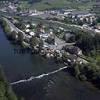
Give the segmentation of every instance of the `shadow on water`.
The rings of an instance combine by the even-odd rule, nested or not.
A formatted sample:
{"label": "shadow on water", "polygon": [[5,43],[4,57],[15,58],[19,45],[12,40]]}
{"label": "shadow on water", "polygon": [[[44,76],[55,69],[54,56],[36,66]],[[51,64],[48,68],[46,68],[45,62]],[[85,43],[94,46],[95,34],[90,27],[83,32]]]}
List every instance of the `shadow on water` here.
{"label": "shadow on water", "polygon": [[[98,89],[100,89],[100,77],[95,78],[97,79],[91,80],[89,77],[88,82]],[[69,66],[69,68],[62,70],[67,73],[68,73],[72,76],[75,77],[75,69],[74,68],[70,68]],[[82,81],[81,79],[80,81]],[[78,77],[78,79],[79,79],[79,78]],[[83,82],[84,82],[84,81],[83,80]]]}

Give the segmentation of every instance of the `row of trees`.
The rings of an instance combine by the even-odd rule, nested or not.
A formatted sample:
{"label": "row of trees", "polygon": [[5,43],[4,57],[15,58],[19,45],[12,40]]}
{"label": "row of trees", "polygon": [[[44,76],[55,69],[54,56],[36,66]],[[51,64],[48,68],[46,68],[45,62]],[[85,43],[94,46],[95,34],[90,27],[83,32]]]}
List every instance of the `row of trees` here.
{"label": "row of trees", "polygon": [[81,64],[83,65],[75,64],[73,65],[74,67],[73,66],[75,73],[74,72],[75,76],[82,80],[86,80],[91,81],[97,86],[100,88],[100,69],[99,64],[100,66],[100,61],[98,60],[97,62],[96,59],[91,58],[97,55],[100,57],[100,50],[99,52],[100,48],[100,34],[93,33],[80,31],[76,33],[76,42],[77,40],[76,45],[77,46],[82,49],[83,53],[88,56],[89,56],[88,61],[89,59],[89,63],[87,64]]}
{"label": "row of trees", "polygon": [[84,33],[77,33],[76,36],[76,41],[77,41],[76,45],[82,49],[85,54],[87,54],[91,53],[91,51],[97,52],[96,51],[100,50],[100,34],[94,34],[96,33],[92,34],[87,32],[88,33],[82,32]]}
{"label": "row of trees", "polygon": [[33,51],[31,52],[39,52],[39,49],[40,51],[43,46],[43,40],[38,38],[39,37],[35,37],[33,36],[30,40],[30,45]]}
{"label": "row of trees", "polygon": [[93,82],[99,89],[100,87],[100,70],[99,66],[96,66],[98,65],[87,63],[89,64],[81,64],[83,65],[75,64],[73,65],[74,67],[73,66],[74,70],[74,75],[81,80],[85,80]]}
{"label": "row of trees", "polygon": [[7,36],[8,36],[12,35],[9,33],[11,33],[10,28],[6,21],[2,18],[0,21],[1,25],[3,26],[4,30],[5,31]]}

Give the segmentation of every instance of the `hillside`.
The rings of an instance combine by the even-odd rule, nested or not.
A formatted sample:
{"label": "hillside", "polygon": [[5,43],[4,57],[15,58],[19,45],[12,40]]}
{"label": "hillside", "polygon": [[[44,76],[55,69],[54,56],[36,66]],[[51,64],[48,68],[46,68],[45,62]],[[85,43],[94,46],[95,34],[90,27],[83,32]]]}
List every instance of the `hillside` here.
{"label": "hillside", "polygon": [[72,8],[84,10],[86,9],[90,9],[92,6],[96,1],[97,0],[23,0],[27,2],[21,4],[20,6],[24,8],[27,7],[29,7],[33,9],[43,10],[48,9],[64,8]]}

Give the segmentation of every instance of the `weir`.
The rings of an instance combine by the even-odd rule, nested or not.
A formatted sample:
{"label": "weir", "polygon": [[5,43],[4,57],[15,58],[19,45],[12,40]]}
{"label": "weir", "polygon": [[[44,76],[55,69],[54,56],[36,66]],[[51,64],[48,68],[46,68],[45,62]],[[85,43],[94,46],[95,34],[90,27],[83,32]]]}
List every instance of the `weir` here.
{"label": "weir", "polygon": [[54,74],[67,68],[69,67],[67,66],[65,66],[63,67],[51,72],[40,74],[42,75],[34,76],[29,77],[31,78],[20,80],[15,82],[9,83],[12,85],[14,85],[22,83],[29,82],[35,79],[40,79],[46,76],[48,76]]}

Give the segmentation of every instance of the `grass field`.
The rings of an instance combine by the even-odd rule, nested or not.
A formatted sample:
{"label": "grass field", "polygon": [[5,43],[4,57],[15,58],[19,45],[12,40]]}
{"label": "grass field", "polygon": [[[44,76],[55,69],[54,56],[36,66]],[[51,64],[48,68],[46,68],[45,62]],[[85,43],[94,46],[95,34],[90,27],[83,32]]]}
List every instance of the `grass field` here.
{"label": "grass field", "polygon": [[21,7],[26,8],[24,7],[28,8],[29,7],[33,9],[41,10],[50,9],[63,8],[73,8],[83,10],[90,9],[95,2],[85,2],[85,3],[74,0],[41,0],[40,2],[32,3],[34,4],[29,4],[26,2],[22,4],[21,3]]}

